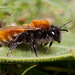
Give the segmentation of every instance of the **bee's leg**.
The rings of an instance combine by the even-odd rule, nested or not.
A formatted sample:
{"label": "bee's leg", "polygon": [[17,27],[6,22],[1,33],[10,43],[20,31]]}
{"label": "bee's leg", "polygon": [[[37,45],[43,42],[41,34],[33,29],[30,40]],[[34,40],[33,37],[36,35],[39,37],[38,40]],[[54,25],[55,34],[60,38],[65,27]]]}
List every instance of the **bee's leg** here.
{"label": "bee's leg", "polygon": [[41,42],[40,46],[43,47],[43,44]]}
{"label": "bee's leg", "polygon": [[11,50],[7,53],[7,57],[11,52],[18,44],[17,43],[13,43],[13,44],[10,49]]}
{"label": "bee's leg", "polygon": [[24,39],[27,34],[27,32],[22,32],[24,33],[21,33],[15,38],[13,43],[11,47],[9,52],[7,53],[7,57],[16,46],[17,48],[17,45],[22,43]]}
{"label": "bee's leg", "polygon": [[41,46],[43,49],[45,45],[46,46],[49,42],[48,41],[43,44],[41,42]]}
{"label": "bee's leg", "polygon": [[33,40],[33,44],[31,45],[33,45],[33,49],[36,56],[37,57],[38,57],[36,47],[37,49],[37,45],[35,40]]}
{"label": "bee's leg", "polygon": [[49,42],[48,41],[44,43],[44,46],[46,46]]}
{"label": "bee's leg", "polygon": [[49,47],[47,51],[48,52],[53,43],[53,41],[51,41],[49,45]]}
{"label": "bee's leg", "polygon": [[52,46],[53,42],[52,40],[49,45],[49,48]]}
{"label": "bee's leg", "polygon": [[[49,42],[48,41],[44,43],[44,46],[46,46]],[[48,52],[48,51],[49,50],[45,51]]]}

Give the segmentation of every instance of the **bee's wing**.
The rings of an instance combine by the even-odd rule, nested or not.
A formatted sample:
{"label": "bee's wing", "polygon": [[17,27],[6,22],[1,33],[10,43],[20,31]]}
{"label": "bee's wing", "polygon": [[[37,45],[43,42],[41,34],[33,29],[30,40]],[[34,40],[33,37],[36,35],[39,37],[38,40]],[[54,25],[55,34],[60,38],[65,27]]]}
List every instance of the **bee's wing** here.
{"label": "bee's wing", "polygon": [[13,26],[1,28],[0,31],[6,31],[13,30],[11,31],[16,30],[20,30],[18,31],[22,30],[26,31],[33,30],[37,30],[41,29],[28,24],[24,24],[23,26]]}

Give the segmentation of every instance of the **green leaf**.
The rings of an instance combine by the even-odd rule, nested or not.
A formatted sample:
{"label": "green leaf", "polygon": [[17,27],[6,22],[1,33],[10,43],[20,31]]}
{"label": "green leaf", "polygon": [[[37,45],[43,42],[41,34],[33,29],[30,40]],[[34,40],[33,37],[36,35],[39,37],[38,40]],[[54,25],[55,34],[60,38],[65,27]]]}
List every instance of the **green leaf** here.
{"label": "green leaf", "polygon": [[67,32],[69,33],[62,33],[63,35],[62,34],[62,39],[61,43],[54,42],[49,51],[50,52],[47,52],[48,46],[46,46],[43,50],[40,46],[39,44],[38,46],[38,50],[37,48],[38,53],[38,57],[36,57],[32,49],[31,50],[31,46],[22,44],[20,45],[16,48],[7,56],[6,55],[9,50],[10,47],[0,47],[0,62],[47,62],[59,60],[63,60],[67,59],[65,60],[72,59],[69,57],[72,57],[72,52],[71,54],[70,49],[75,49],[75,33]]}

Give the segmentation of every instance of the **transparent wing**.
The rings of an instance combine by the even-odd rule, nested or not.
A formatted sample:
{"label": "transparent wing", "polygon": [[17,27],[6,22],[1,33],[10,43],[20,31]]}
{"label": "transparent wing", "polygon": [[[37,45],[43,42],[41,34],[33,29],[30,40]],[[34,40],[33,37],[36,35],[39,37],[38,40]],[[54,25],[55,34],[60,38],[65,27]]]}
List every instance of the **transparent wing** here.
{"label": "transparent wing", "polygon": [[26,31],[31,30],[39,30],[40,28],[35,27],[28,24],[24,24],[23,26],[13,26],[1,28],[0,31],[4,31],[15,30],[22,30]]}

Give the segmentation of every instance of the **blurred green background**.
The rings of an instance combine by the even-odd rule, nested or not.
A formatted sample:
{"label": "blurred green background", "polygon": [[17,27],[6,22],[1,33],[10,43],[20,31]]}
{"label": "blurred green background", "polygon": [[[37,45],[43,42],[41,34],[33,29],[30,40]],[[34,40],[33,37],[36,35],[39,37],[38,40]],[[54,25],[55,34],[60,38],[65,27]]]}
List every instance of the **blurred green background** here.
{"label": "blurred green background", "polygon": [[[30,20],[46,19],[50,21],[50,23],[55,25],[59,27],[60,26],[72,20],[75,20],[75,0],[0,0],[0,27],[9,26],[21,25],[25,23],[29,23],[32,21]],[[30,70],[25,74],[28,75],[61,75],[59,74],[70,75],[75,74],[75,65],[74,60],[72,61],[67,60],[69,61],[64,60],[66,61],[47,62],[41,63],[11,63],[13,64],[9,63],[0,63],[0,75],[21,75],[25,69],[26,70],[29,66],[35,65],[33,64],[37,64],[38,65],[34,68]],[[75,21],[70,24],[66,25],[65,28],[70,29],[68,30],[74,33],[75,31]]]}
{"label": "blurred green background", "polygon": [[[4,22],[5,25],[7,25],[11,26],[13,24],[18,25],[22,25],[24,23],[29,23],[32,21],[30,20],[36,19],[34,20],[41,19],[47,19],[52,23],[50,24],[59,25],[63,25],[63,24],[68,22],[72,20],[75,20],[75,1],[73,0],[27,0],[29,1],[25,0],[0,0],[0,21],[1,21],[0,23]],[[74,28],[74,27],[73,23],[72,25],[67,25],[68,28]]]}

